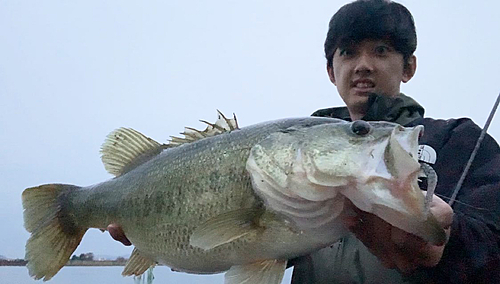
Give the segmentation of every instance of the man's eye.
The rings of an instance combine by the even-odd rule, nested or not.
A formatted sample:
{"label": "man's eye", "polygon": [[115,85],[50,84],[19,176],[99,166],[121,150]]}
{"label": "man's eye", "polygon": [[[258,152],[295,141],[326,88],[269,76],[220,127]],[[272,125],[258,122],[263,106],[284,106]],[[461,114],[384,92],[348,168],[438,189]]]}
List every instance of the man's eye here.
{"label": "man's eye", "polygon": [[389,52],[389,48],[386,46],[377,46],[375,49],[375,53],[379,55],[384,55]]}
{"label": "man's eye", "polygon": [[354,53],[351,50],[347,49],[342,49],[339,51],[339,55],[342,56],[350,56]]}

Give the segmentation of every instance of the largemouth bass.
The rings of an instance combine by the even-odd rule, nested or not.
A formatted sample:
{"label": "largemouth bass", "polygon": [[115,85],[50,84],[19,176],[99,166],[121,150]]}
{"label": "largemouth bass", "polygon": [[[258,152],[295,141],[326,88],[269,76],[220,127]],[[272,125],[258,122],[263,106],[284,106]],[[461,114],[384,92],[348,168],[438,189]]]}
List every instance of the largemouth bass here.
{"label": "largemouth bass", "polygon": [[225,276],[225,283],[280,283],[288,260],[318,250],[335,242],[347,233],[340,220],[346,199],[362,210],[373,213],[395,226],[433,243],[442,243],[446,235],[433,216],[425,210],[424,197],[417,183],[420,166],[417,160],[418,138],[423,126],[408,128],[385,122],[344,121],[335,119],[310,117],[279,120],[238,128],[235,120],[219,116],[219,120],[204,131],[186,129],[185,138],[176,138],[169,144],[161,144],[131,129],[120,128],[108,136],[102,148],[102,159],[106,169],[116,177],[102,183],[84,187],[60,184],[49,184],[26,189],[22,194],[25,226],[31,234],[26,246],[26,258],[30,275],[37,279],[49,280],[63,267],[89,228],[105,228],[112,223],[120,225],[135,248],[124,270],[123,275],[139,275],[158,262],[178,271],[201,274],[228,271]]}

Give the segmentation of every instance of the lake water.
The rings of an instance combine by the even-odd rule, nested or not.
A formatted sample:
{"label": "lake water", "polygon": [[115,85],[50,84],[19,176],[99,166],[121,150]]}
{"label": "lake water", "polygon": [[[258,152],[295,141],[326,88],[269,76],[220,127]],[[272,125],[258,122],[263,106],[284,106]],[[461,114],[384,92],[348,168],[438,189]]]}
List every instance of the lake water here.
{"label": "lake water", "polygon": [[[82,284],[98,284],[102,283],[109,284],[134,284],[140,281],[135,281],[133,277],[124,277],[120,275],[124,267],[65,267],[58,272],[49,282],[36,281],[29,277],[28,272],[26,267],[22,267],[0,266],[0,284],[34,284],[38,283],[57,284],[71,284],[75,283]],[[178,284],[182,283],[199,284],[224,284],[224,274],[208,275],[195,275],[176,272],[172,272],[168,267],[162,266],[158,266],[153,271],[155,277],[153,284],[175,283]],[[287,269],[282,283],[290,283],[292,269]]]}

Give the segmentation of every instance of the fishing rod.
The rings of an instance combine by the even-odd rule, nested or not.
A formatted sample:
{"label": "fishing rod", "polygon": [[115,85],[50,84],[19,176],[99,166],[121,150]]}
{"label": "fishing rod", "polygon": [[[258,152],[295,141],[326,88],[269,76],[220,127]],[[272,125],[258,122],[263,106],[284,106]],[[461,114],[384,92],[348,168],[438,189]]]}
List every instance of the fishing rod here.
{"label": "fishing rod", "polygon": [[479,149],[480,145],[483,140],[488,128],[489,128],[491,122],[500,102],[500,92],[495,103],[483,128],[477,141],[474,149],[458,182],[452,195],[448,203],[451,207],[452,206],[465,179],[473,161]]}

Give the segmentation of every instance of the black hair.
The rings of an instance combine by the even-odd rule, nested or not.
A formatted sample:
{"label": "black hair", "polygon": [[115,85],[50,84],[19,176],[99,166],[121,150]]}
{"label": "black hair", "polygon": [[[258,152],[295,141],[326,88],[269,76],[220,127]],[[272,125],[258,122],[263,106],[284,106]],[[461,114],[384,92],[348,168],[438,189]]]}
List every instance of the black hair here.
{"label": "black hair", "polygon": [[416,49],[417,43],[417,39],[415,26],[413,18],[407,8],[400,4],[386,0],[357,0],[342,7],[334,14],[329,23],[329,28],[324,46],[327,62],[327,66],[331,66],[334,54],[337,48],[359,43],[366,39],[380,39],[387,40],[395,50],[403,55],[404,63],[406,66],[409,59]]}

